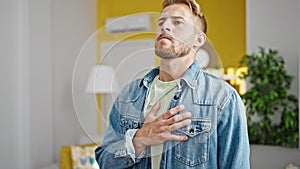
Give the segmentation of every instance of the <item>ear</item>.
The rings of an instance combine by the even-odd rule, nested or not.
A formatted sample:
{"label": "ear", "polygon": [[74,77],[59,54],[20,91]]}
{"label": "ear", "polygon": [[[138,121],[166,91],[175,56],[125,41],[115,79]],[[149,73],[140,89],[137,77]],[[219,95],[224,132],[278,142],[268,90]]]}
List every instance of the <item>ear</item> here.
{"label": "ear", "polygon": [[197,33],[194,40],[194,44],[195,48],[199,49],[202,45],[203,46],[206,41],[206,34],[202,32],[198,32],[200,33]]}

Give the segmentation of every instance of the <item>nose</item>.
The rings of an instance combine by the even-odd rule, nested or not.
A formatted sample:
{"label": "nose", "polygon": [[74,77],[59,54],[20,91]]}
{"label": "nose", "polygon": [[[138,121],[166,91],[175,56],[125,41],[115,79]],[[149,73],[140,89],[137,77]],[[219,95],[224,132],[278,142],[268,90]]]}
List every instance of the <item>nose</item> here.
{"label": "nose", "polygon": [[170,32],[171,28],[170,30],[170,27],[166,26],[162,26],[161,31],[164,32]]}
{"label": "nose", "polygon": [[161,30],[164,34],[166,32],[170,32],[171,30],[171,26],[172,26],[169,20],[167,20],[162,24],[161,29]]}

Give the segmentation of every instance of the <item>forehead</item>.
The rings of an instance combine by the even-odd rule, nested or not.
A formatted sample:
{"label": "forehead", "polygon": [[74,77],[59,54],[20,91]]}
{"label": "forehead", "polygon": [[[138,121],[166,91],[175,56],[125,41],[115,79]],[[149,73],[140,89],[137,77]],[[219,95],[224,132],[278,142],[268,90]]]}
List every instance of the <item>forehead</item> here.
{"label": "forehead", "polygon": [[161,18],[176,17],[180,17],[191,23],[193,23],[193,14],[191,10],[187,5],[183,4],[172,4],[163,9],[162,13],[160,17]]}

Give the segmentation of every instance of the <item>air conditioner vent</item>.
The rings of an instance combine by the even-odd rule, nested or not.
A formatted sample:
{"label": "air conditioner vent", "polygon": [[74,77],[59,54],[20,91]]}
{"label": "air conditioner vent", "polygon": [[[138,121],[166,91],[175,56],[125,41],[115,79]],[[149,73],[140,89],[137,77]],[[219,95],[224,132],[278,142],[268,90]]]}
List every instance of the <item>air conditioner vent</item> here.
{"label": "air conditioner vent", "polygon": [[150,31],[151,29],[151,20],[150,15],[146,14],[141,14],[139,15],[131,15],[122,17],[108,18],[106,21],[106,31],[109,33],[118,33],[133,32],[146,31]]}

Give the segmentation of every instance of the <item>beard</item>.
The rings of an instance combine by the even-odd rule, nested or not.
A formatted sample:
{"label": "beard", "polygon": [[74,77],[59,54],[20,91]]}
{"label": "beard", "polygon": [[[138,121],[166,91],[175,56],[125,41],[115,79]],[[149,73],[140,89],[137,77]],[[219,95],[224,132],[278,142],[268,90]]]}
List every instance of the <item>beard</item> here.
{"label": "beard", "polygon": [[188,45],[183,42],[182,42],[175,40],[175,41],[172,39],[170,40],[171,44],[167,44],[162,40],[155,41],[155,54],[161,58],[168,59],[176,58],[185,56],[186,55],[191,51],[191,49]]}

